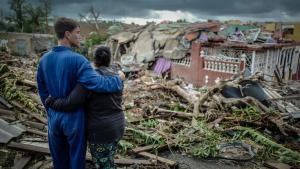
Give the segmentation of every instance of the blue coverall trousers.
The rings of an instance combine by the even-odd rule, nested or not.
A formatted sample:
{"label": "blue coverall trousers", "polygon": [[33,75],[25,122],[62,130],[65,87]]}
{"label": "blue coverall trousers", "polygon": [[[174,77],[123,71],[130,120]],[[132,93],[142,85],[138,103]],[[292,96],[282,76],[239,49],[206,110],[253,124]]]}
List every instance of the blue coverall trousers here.
{"label": "blue coverall trousers", "polygon": [[51,154],[53,161],[54,169],[84,169],[85,167],[86,144],[85,131],[85,120],[84,113],[83,109],[73,112],[69,113],[57,112],[49,108],[48,115],[48,136],[49,146]]}

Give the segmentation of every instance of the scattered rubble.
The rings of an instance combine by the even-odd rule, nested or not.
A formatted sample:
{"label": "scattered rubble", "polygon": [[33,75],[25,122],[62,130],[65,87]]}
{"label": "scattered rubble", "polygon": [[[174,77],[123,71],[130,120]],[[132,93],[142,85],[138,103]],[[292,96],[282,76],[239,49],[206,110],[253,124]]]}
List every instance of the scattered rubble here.
{"label": "scattered rubble", "polygon": [[[116,157],[116,163],[120,166],[138,166],[146,168],[173,168],[179,164],[177,162],[160,156],[158,152],[168,149],[200,158],[210,158],[231,160],[240,162],[251,161],[262,161],[271,159],[285,163],[281,165],[300,166],[299,144],[300,124],[300,109],[292,104],[289,99],[299,99],[299,89],[292,88],[282,83],[275,83],[271,84],[263,79],[259,74],[246,79],[242,75],[231,80],[221,81],[214,86],[194,89],[179,79],[169,80],[164,79],[142,68],[135,77],[125,82],[124,97],[124,108],[127,122],[125,134],[119,145],[119,153]],[[22,124],[24,131],[19,129],[17,134],[2,142],[1,152],[10,149],[15,150],[16,154],[5,153],[7,158],[13,158],[16,162],[7,164],[2,162],[3,167],[21,166],[20,168],[27,166],[38,168],[42,166],[51,166],[51,160],[47,142],[47,122],[45,112],[40,102],[35,98],[37,91],[34,78],[35,67],[37,61],[28,59],[23,61],[6,53],[1,53],[0,76],[1,81],[0,86],[0,117],[1,123],[10,127],[1,127],[1,131],[11,133],[8,128],[16,128],[13,126]],[[272,162],[266,162],[265,166],[274,166]],[[91,160],[89,153],[86,160]]]}

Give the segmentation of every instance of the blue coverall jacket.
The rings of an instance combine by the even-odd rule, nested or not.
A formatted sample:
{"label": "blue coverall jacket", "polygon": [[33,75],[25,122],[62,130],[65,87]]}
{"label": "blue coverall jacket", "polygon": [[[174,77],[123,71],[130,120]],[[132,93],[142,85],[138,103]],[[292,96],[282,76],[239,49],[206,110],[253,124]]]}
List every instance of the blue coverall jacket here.
{"label": "blue coverall jacket", "polygon": [[[45,106],[45,99],[50,95],[55,98],[62,98],[67,97],[76,84],[79,83],[89,90],[100,92],[118,92],[122,90],[123,86],[121,79],[117,76],[105,77],[98,74],[94,71],[89,62],[85,57],[77,53],[73,52],[71,48],[63,46],[56,46],[42,57],[38,66],[37,75],[38,91],[42,102]],[[74,111],[66,113],[67,112],[59,112],[46,107],[48,119],[48,139],[51,155],[53,159],[53,164],[55,169],[81,169],[85,168],[85,155],[86,149],[85,126],[85,120],[84,109],[80,108]]]}

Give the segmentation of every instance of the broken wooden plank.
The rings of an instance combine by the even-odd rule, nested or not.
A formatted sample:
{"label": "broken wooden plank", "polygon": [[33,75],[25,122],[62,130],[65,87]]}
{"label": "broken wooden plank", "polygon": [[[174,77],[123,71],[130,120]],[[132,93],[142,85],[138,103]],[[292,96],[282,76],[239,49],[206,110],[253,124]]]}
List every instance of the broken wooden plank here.
{"label": "broken wooden plank", "polygon": [[155,163],[152,161],[148,160],[132,159],[127,159],[123,158],[125,159],[114,159],[115,164],[122,165],[136,165],[134,164],[141,165],[152,165]]}
{"label": "broken wooden plank", "polygon": [[147,152],[139,152],[138,154],[142,156],[157,160],[158,161],[159,161],[166,164],[170,166],[174,166],[177,165],[177,162],[161,157],[158,156]]}
{"label": "broken wooden plank", "polygon": [[22,79],[24,80],[18,80],[18,82],[29,87],[37,88],[37,83],[26,79]]}
{"label": "broken wooden plank", "polygon": [[22,123],[30,127],[35,128],[41,130],[42,130],[47,126],[45,124],[37,122],[29,121],[22,121]]}
{"label": "broken wooden plank", "polygon": [[17,119],[15,117],[7,116],[1,116],[1,120],[2,119],[6,121],[15,121]]}
{"label": "broken wooden plank", "polygon": [[300,95],[291,95],[293,96],[280,97],[267,99],[270,100],[288,100],[299,99],[300,97]]}
{"label": "broken wooden plank", "polygon": [[8,108],[10,109],[14,107],[13,106],[7,102],[4,98],[0,96],[0,102]]}
{"label": "broken wooden plank", "polygon": [[11,59],[9,60],[1,60],[0,63],[6,64],[10,64],[20,61],[17,59]]}
{"label": "broken wooden plank", "polygon": [[50,153],[49,148],[48,148],[32,145],[20,143],[12,142],[7,145],[8,147],[9,148],[20,151],[23,151],[31,153],[38,154],[50,155]]}
{"label": "broken wooden plank", "polygon": [[46,118],[43,117],[38,114],[32,112],[26,108],[24,108],[26,107],[20,104],[20,103],[16,101],[12,101],[12,104],[21,110],[26,113],[30,116],[31,116],[36,119],[45,124],[47,124],[47,122]]}
{"label": "broken wooden plank", "polygon": [[0,107],[0,115],[13,116],[15,115],[15,112],[13,111],[8,110],[4,109],[1,109]]}
{"label": "broken wooden plank", "polygon": [[[31,153],[38,154],[50,155],[50,153],[49,148],[48,148],[32,145],[20,143],[12,142],[7,145],[9,149],[10,148],[19,151],[23,151]],[[114,160],[116,164],[123,165],[132,165],[136,164],[141,165],[153,165],[154,163],[153,161],[147,160],[132,159],[128,159],[124,158],[125,159],[116,159]],[[92,159],[91,157],[87,157],[86,159],[91,161]]]}
{"label": "broken wooden plank", "polygon": [[272,169],[291,169],[292,167],[288,165],[283,163],[270,161],[266,161],[265,163],[264,161],[264,166],[265,166]]}
{"label": "broken wooden plank", "polygon": [[48,134],[44,132],[36,130],[35,130],[28,128],[27,127],[26,132],[38,135],[42,136],[47,137]]}
{"label": "broken wooden plank", "polygon": [[40,161],[36,163],[31,166],[30,165],[30,169],[38,169],[43,165],[43,161]]}
{"label": "broken wooden plank", "polygon": [[149,145],[141,147],[137,147],[133,149],[132,150],[133,153],[137,153],[145,151],[150,151],[154,149],[159,149],[169,146],[166,144],[162,144],[164,145]]}
{"label": "broken wooden plank", "polygon": [[[114,159],[114,163],[120,165],[136,165],[134,164],[141,165],[152,165],[156,164],[156,161],[150,160],[133,159],[123,158],[116,158],[118,159]],[[92,161],[92,159],[91,154],[87,153],[86,156],[86,160],[88,161]]]}
{"label": "broken wooden plank", "polygon": [[16,162],[16,164],[11,168],[14,169],[21,169],[25,168],[27,164],[28,164],[32,157],[30,156],[28,157],[23,157]]}

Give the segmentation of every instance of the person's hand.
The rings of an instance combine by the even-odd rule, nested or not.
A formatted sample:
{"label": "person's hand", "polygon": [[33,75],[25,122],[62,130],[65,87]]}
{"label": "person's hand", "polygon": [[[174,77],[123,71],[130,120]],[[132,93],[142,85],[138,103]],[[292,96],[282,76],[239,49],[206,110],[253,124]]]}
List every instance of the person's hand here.
{"label": "person's hand", "polygon": [[118,71],[118,74],[122,81],[124,81],[126,79],[125,75],[122,71]]}
{"label": "person's hand", "polygon": [[53,97],[49,96],[45,101],[45,106],[48,107],[49,107],[54,103],[55,99]]}

